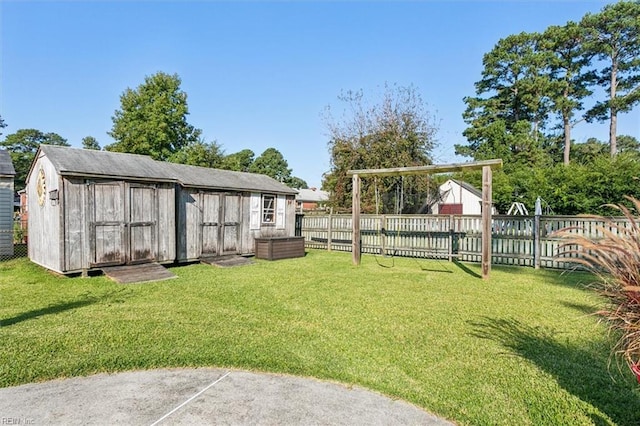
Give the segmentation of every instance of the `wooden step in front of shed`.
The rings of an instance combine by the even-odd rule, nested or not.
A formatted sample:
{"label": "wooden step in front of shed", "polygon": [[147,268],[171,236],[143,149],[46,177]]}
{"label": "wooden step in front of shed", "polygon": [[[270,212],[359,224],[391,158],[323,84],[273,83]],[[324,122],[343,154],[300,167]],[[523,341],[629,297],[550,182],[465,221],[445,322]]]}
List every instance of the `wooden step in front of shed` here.
{"label": "wooden step in front of shed", "polygon": [[124,284],[149,282],[177,278],[177,276],[163,266],[157,263],[145,263],[147,264],[128,265],[108,267],[101,268],[104,274],[116,282]]}
{"label": "wooden step in front of shed", "polygon": [[224,255],[226,256],[204,257],[200,259],[202,263],[220,267],[228,267],[243,266],[255,263],[249,258],[237,255]]}

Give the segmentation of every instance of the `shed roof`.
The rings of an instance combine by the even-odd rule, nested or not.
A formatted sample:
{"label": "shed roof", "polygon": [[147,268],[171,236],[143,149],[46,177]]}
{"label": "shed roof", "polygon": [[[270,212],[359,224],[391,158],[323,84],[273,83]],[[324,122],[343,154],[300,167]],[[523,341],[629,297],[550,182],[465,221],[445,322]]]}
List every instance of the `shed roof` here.
{"label": "shed roof", "polygon": [[15,176],[16,173],[13,165],[11,157],[8,151],[4,150],[0,150],[0,176]]}
{"label": "shed roof", "polygon": [[298,191],[266,175],[217,169],[164,162],[160,162],[174,178],[183,186],[219,189],[226,189],[268,192],[294,194]]}
{"label": "shed roof", "polygon": [[40,145],[40,151],[47,156],[60,175],[105,178],[136,179],[164,182],[175,182],[184,186],[217,189],[224,189],[281,193],[295,194],[296,191],[268,176],[251,173],[239,172],[178,164],[153,160],[148,156],[133,154],[81,149],[49,145]]}

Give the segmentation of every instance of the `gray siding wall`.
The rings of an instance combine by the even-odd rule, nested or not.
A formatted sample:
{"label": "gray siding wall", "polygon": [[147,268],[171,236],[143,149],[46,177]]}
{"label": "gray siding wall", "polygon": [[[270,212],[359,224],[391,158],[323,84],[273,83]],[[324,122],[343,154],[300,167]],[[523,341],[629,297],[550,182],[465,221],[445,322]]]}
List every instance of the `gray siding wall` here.
{"label": "gray siding wall", "polygon": [[176,235],[177,245],[177,259],[180,261],[188,261],[197,260],[200,254],[199,229],[201,220],[199,206],[199,191],[191,188],[180,188],[176,197],[178,207]]}
{"label": "gray siding wall", "polygon": [[[36,162],[31,172],[26,188],[27,192],[29,241],[28,248],[29,258],[35,263],[57,272],[63,272],[64,266],[61,248],[62,244],[61,235],[62,231],[61,226],[62,217],[61,213],[62,203],[49,201],[49,191],[58,190],[61,195],[60,178],[52,165],[46,157],[41,156]],[[44,170],[45,178],[45,199],[41,206],[38,200],[37,182],[40,169]]]}
{"label": "gray siding wall", "polygon": [[0,256],[9,256],[13,255],[13,213],[14,191],[14,182],[12,177],[0,177]]}
{"label": "gray siding wall", "polygon": [[[93,199],[90,193],[92,187],[82,178],[69,178],[64,180],[64,260],[64,272],[76,272],[91,268],[94,254],[92,250],[92,232],[91,223],[95,218],[95,206],[90,205]],[[137,216],[156,224],[145,231],[154,235],[143,235],[143,242],[151,239],[154,243],[153,253],[148,257],[154,257],[157,262],[173,262],[175,258],[175,211],[174,184],[157,184],[154,199],[136,199],[135,183],[133,193],[131,184],[119,183],[134,199],[130,207],[138,211]],[[125,242],[122,240],[120,250],[123,254],[126,250]],[[124,206],[119,206],[117,211],[124,211]],[[126,243],[132,244],[132,237]],[[123,217],[123,223],[128,220]],[[93,179],[92,182],[100,182]]]}
{"label": "gray siding wall", "polygon": [[65,271],[75,271],[89,268],[88,258],[89,254],[88,239],[84,237],[88,232],[87,220],[85,207],[87,202],[86,191],[86,186],[83,179],[63,179],[63,186],[64,219],[65,227],[65,250],[64,255]]}
{"label": "gray siding wall", "polygon": [[162,263],[165,262],[172,262],[176,260],[176,193],[176,188],[174,184],[157,184],[158,211],[158,242],[157,261]]}
{"label": "gray siding wall", "polygon": [[[260,229],[251,229],[251,203],[252,193],[247,192],[243,193],[201,190],[196,188],[177,188],[177,261],[193,261],[213,253],[205,247],[212,245],[211,233],[217,233],[219,238],[217,255],[236,253],[241,254],[254,254],[254,238],[268,236],[293,236],[295,232],[295,204],[294,195],[283,197],[284,225],[280,227],[272,225],[260,225]],[[219,214],[210,210],[219,207],[219,203],[223,203]],[[217,223],[218,229],[210,224]]]}
{"label": "gray siding wall", "polygon": [[[27,185],[29,220],[29,256],[32,261],[54,271],[63,273],[78,272],[91,268],[92,255],[91,217],[95,209],[91,204],[90,186],[84,178],[59,178],[46,157],[42,157],[36,163]],[[144,218],[150,217],[154,225],[146,229],[138,228],[137,232],[152,232],[154,235],[142,235],[145,242],[153,241],[151,257],[160,262],[174,262],[176,254],[175,225],[175,188],[173,184],[157,184],[153,201],[142,200],[137,203],[138,209],[145,209]],[[44,171],[46,179],[46,199],[43,205],[38,204],[37,181],[40,168]],[[49,191],[59,189],[59,202],[49,201]],[[129,184],[121,183],[129,191]],[[125,223],[128,218],[121,218]],[[125,206],[119,206],[123,211]],[[126,247],[121,247],[123,253]]]}
{"label": "gray siding wall", "polygon": [[[295,236],[295,195],[290,195],[277,197],[277,203],[284,202],[283,210],[284,212],[284,227],[277,227],[272,224],[266,225],[260,223],[259,229],[251,229],[250,223],[251,221],[252,207],[251,203],[252,193],[244,193],[242,201],[243,205],[242,210],[241,239],[241,253],[246,254],[254,254],[255,248],[255,238],[278,236]],[[262,207],[260,203],[259,215],[262,216]],[[256,197],[256,192],[252,195]],[[275,209],[278,210],[278,205]]]}
{"label": "gray siding wall", "polygon": [[179,188],[177,199],[178,211],[177,218],[177,260],[182,261],[193,261],[205,256],[215,256],[240,253],[240,235],[243,218],[242,207],[242,201],[243,195],[233,192],[201,190],[196,188]]}

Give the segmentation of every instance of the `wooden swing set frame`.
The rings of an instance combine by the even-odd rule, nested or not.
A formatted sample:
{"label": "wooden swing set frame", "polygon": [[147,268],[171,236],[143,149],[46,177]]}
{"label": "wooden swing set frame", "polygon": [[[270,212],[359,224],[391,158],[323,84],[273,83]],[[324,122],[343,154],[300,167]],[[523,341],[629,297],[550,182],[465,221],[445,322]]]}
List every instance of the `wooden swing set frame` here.
{"label": "wooden swing set frame", "polygon": [[502,167],[502,159],[487,160],[467,163],[406,167],[375,169],[350,170],[346,173],[352,176],[353,189],[352,196],[352,257],[354,266],[361,264],[360,213],[360,189],[361,177],[372,177],[422,175],[430,175],[482,169],[482,279],[489,279],[491,264],[491,245],[492,191],[492,170]]}

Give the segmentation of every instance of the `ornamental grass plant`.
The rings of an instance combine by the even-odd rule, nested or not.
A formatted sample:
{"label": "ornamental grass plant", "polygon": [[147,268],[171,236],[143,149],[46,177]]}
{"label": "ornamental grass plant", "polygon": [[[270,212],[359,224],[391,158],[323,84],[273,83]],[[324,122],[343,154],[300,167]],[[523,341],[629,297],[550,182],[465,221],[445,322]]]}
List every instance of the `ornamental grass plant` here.
{"label": "ornamental grass plant", "polygon": [[594,273],[598,279],[590,286],[607,300],[605,308],[596,311],[607,323],[612,334],[616,336],[613,354],[622,357],[640,383],[640,218],[635,215],[640,212],[640,200],[631,197],[627,197],[634,207],[629,208],[622,204],[609,206],[622,214],[626,220],[622,222],[600,216],[589,216],[596,219],[601,220],[603,224],[595,228],[596,236],[575,233],[576,228],[568,228],[560,232],[567,241],[561,247],[560,256],[565,257],[571,262],[584,266]]}

